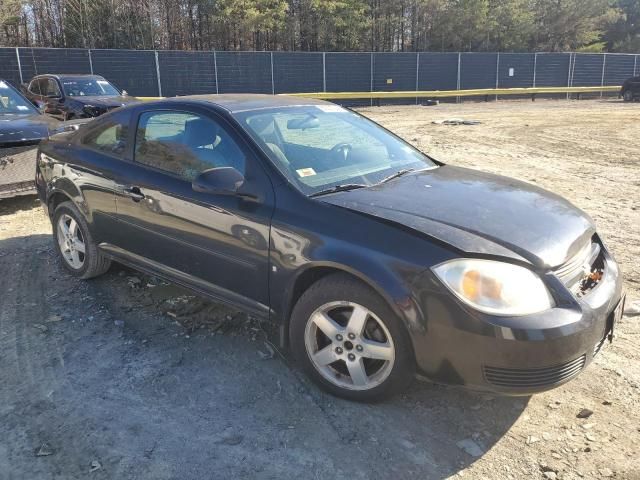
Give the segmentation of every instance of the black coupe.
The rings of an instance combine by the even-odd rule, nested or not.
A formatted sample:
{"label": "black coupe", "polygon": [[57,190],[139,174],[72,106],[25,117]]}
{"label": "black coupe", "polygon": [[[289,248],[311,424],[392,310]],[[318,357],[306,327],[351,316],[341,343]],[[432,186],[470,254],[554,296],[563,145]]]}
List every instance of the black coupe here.
{"label": "black coupe", "polygon": [[562,198],[528,183],[440,163],[361,115],[326,102],[282,96],[224,95],[183,97],[124,108],[101,117],[79,131],[41,144],[37,172],[38,194],[53,224],[55,242],[65,269],[81,279],[104,274],[113,259],[170,280],[279,324],[282,344],[289,344],[298,362],[318,384],[337,395],[358,400],[378,399],[403,389],[417,369],[431,380],[509,394],[529,394],[554,387],[578,375],[592,360],[611,333],[623,307],[622,280],[618,266],[587,215]]}

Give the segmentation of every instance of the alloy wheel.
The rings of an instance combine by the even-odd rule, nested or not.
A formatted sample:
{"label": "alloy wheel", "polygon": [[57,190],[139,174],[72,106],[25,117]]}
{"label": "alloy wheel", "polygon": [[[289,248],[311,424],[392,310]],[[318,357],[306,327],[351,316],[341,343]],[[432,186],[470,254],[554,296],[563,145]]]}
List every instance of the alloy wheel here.
{"label": "alloy wheel", "polygon": [[61,253],[64,260],[71,268],[78,270],[84,265],[86,248],[83,235],[76,220],[68,214],[62,214],[59,218],[57,224],[57,238]]}
{"label": "alloy wheel", "polygon": [[336,386],[351,390],[369,390],[381,384],[390,376],[395,360],[395,350],[392,337],[384,323],[369,309],[353,302],[341,301],[324,304],[310,316],[305,329],[305,347],[312,364],[323,377]]}

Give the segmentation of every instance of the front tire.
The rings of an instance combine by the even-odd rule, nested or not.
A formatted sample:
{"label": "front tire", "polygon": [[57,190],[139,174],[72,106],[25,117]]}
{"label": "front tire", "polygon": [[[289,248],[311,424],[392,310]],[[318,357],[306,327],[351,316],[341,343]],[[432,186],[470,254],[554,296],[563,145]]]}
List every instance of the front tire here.
{"label": "front tire", "polygon": [[290,338],[293,354],[313,381],[327,391],[337,396],[358,401],[374,401],[389,397],[404,389],[412,381],[415,370],[415,361],[408,333],[403,324],[384,299],[368,286],[346,274],[332,274],[316,282],[300,297],[292,312],[290,326]]}
{"label": "front tire", "polygon": [[101,275],[109,269],[111,261],[100,252],[92,237],[84,217],[73,203],[68,201],[62,203],[56,207],[53,217],[53,229],[54,243],[60,257],[62,264],[68,272],[77,277],[87,279]]}

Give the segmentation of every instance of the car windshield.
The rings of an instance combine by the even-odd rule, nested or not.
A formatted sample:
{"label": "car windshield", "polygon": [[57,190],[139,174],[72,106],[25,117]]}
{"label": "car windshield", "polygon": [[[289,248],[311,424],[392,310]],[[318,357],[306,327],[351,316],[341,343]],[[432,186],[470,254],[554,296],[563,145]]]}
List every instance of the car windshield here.
{"label": "car windshield", "polygon": [[73,97],[78,96],[116,96],[121,95],[114,86],[104,79],[86,78],[65,78],[61,80],[65,95]]}
{"label": "car windshield", "polygon": [[411,171],[437,167],[432,160],[391,133],[362,116],[336,105],[321,105],[286,107],[237,113],[236,117],[253,138],[260,144],[280,171],[305,194],[312,195],[338,186],[350,188],[373,185],[391,177]]}
{"label": "car windshield", "polygon": [[6,82],[0,80],[0,114],[30,114],[37,113],[35,107]]}

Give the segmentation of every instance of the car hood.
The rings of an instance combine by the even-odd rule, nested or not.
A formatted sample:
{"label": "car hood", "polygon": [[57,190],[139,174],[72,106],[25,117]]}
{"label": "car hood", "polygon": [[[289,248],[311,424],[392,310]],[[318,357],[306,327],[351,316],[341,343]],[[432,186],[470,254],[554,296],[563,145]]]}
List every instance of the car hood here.
{"label": "car hood", "polygon": [[594,223],[586,214],[561,197],[538,187],[510,178],[452,166],[442,166],[407,175],[376,186],[325,196],[323,201],[400,225],[441,241],[467,253],[507,257],[532,264],[541,268],[557,267],[577,253],[595,233]]}
{"label": "car hood", "polygon": [[40,140],[48,137],[49,133],[59,125],[58,121],[44,115],[36,114],[0,114],[0,145],[28,142]]}
{"label": "car hood", "polygon": [[73,100],[86,105],[109,107],[120,107],[133,103],[137,103],[140,101],[134,97],[128,96],[74,96],[76,97],[71,97]]}

